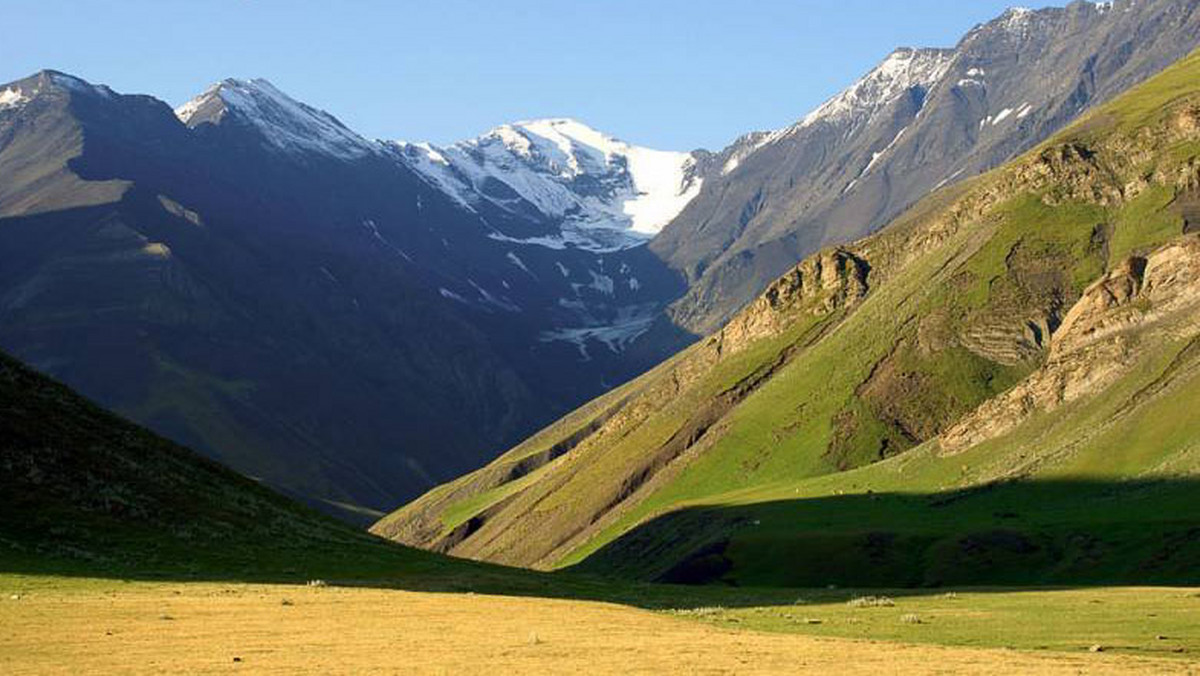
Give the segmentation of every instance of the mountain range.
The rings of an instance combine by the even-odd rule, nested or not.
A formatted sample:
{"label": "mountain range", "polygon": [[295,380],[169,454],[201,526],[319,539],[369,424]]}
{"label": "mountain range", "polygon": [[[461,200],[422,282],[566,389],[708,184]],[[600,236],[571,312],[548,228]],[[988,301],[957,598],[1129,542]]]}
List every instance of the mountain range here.
{"label": "mountain range", "polygon": [[802,258],[822,247],[854,240],[883,226],[930,191],[988,170],[1042,141],[1090,107],[1108,99],[1184,56],[1196,46],[1200,17],[1197,2],[1174,0],[1120,0],[1110,3],[1072,2],[1064,8],[1014,9],[972,29],[952,49],[898,49],[856,83],[792,125],[774,131],[747,135],[720,153],[719,171],[708,177],[700,193],[650,246],[688,281],[688,291],[669,312],[678,325],[698,334],[710,333]]}
{"label": "mountain range", "polygon": [[[127,95],[51,70],[0,87],[0,347],[107,407],[257,479],[347,518],[366,522],[432,487],[479,467],[547,423],[638,375],[720,326],[796,263],[825,246],[854,240],[883,226],[931,190],[961,183],[1040,143],[1083,113],[1181,58],[1200,41],[1198,3],[1192,0],[1121,0],[1034,11],[1016,9],[972,30],[952,49],[900,49],[842,93],[784,130],[749,133],[721,151],[669,152],[636,147],[567,118],[517,122],[450,146],[365,139],[327,113],[294,100],[264,80],[223,80],[177,109],[149,96]],[[876,261],[851,253],[808,261],[855,298],[882,269]],[[946,422],[887,437],[892,449],[914,445]],[[630,391],[626,386],[583,409],[606,411]],[[604,425],[596,418],[555,442],[583,438]],[[843,453],[846,468],[863,460],[858,437]],[[979,398],[974,394],[952,408],[961,413]],[[1020,359],[1045,347],[1033,338]],[[1044,339],[1051,321],[1033,320]],[[667,364],[691,363],[686,352]]]}
{"label": "mountain range", "polygon": [[568,568],[654,581],[780,587],[1105,583],[1192,580],[1200,545],[1195,496],[1200,420],[1192,412],[1200,396],[1200,249],[1200,54],[1199,50],[995,170],[933,192],[876,234],[814,253],[777,280],[719,330],[644,375],[574,411],[475,472],[439,487],[376,524],[374,531],[398,541],[464,557],[546,569]]}
{"label": "mountain range", "polygon": [[[0,343],[31,364],[79,388],[87,396],[274,486],[335,509],[337,505],[380,509],[471,468],[505,441],[649,365],[660,355],[652,350],[639,355],[629,342],[653,328],[667,300],[681,291],[678,279],[614,219],[595,236],[625,238],[616,247],[543,246],[526,241],[569,232],[561,216],[526,213],[512,203],[464,205],[410,166],[400,145],[367,142],[331,117],[288,98],[266,82],[224,81],[176,112],[152,97],[123,95],[50,70],[0,89]],[[633,198],[622,154],[607,171],[609,190]],[[588,176],[576,176],[576,186],[562,189],[558,174],[542,174],[544,185],[561,189],[584,191]],[[617,209],[588,197],[597,209]]]}

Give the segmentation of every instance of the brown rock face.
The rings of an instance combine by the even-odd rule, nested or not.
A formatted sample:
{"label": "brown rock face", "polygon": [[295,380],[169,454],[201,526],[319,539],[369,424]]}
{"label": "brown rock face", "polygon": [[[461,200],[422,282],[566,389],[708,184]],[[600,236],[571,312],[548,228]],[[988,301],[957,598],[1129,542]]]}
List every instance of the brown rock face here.
{"label": "brown rock face", "polygon": [[1200,106],[1192,106],[1180,110],[1173,115],[1171,127],[1173,132],[1180,137],[1194,137],[1200,134]]}
{"label": "brown rock face", "polygon": [[1200,327],[1197,311],[1200,307],[1200,236],[1186,235],[1144,257],[1131,256],[1088,287],[1066,315],[1060,328],[1053,334],[1046,363],[1009,392],[987,402],[940,437],[942,452],[955,453],[1012,429],[1034,412],[1050,410],[1086,395],[1097,392],[1124,374],[1132,364],[1140,345],[1148,341],[1159,341],[1194,334]]}
{"label": "brown rock face", "polygon": [[867,294],[870,266],[866,260],[843,248],[836,248],[819,253],[805,260],[775,282],[748,308],[733,319],[721,332],[723,351],[729,353],[738,351],[751,342],[776,332],[798,313],[806,312],[815,315],[821,315],[855,304]]}
{"label": "brown rock face", "polygon": [[1147,259],[1132,255],[1086,289],[1082,296],[1068,312],[1052,345],[1052,354],[1061,355],[1097,339],[1097,334],[1116,323],[1126,324],[1137,319],[1124,312],[1120,317],[1114,316],[1113,310],[1127,305],[1134,301],[1142,291]]}

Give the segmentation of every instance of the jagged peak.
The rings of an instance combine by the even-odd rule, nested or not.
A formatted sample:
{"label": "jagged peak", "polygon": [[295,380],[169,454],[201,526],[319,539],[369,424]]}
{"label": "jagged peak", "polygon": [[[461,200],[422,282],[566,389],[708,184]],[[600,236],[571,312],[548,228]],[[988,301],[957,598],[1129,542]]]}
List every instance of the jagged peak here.
{"label": "jagged peak", "polygon": [[[553,136],[560,136],[594,146],[598,146],[608,143],[625,143],[618,139],[602,132],[587,124],[576,119],[567,117],[549,117],[528,119],[502,124],[492,128],[476,137],[454,143],[453,146],[476,145],[496,139],[516,145],[525,145],[520,138],[530,134],[545,138]],[[396,139],[395,144],[402,147],[432,148],[428,142],[413,142]]]}
{"label": "jagged peak", "polygon": [[602,136],[608,138],[612,138],[588,124],[577,119],[568,117],[545,117],[517,121],[503,126],[519,128],[535,133],[545,134],[551,132],[558,133],[572,137]]}
{"label": "jagged peak", "polygon": [[210,86],[201,94],[175,109],[176,116],[190,128],[206,124],[221,124],[229,114],[257,129],[268,143],[277,149],[292,152],[317,152],[342,158],[354,158],[374,152],[378,147],[352,131],[331,114],[292,98],[266,79],[256,78],[248,80],[228,78]]}
{"label": "jagged peak", "polygon": [[849,87],[820,105],[796,124],[774,131],[758,140],[752,151],[820,123],[831,124],[851,123],[869,117],[914,87],[920,86],[930,90],[946,75],[958,53],[953,48],[922,48],[902,47],[896,49],[874,68]]}
{"label": "jagged peak", "polygon": [[1009,8],[997,17],[989,21],[976,25],[964,38],[964,42],[968,42],[982,35],[1000,35],[1021,38],[1028,34],[1041,12],[1061,11],[1061,8],[1050,8],[1038,10],[1018,6]]}
{"label": "jagged peak", "polygon": [[[819,123],[841,123],[866,117],[880,109],[914,86],[922,86],[929,90],[948,73],[964,45],[984,35],[998,33],[1020,39],[1028,36],[1041,18],[1065,10],[1054,7],[1037,10],[1019,6],[1009,8],[997,17],[974,27],[955,48],[920,48],[904,47],[896,49],[874,68],[849,87],[823,103],[797,123],[772,132],[755,143],[754,150]],[[1081,6],[1102,14],[1110,12],[1117,3],[1131,8],[1136,0],[1106,0],[1101,2],[1079,2],[1069,7]],[[743,150],[740,154],[739,161],[749,154]],[[739,162],[733,162],[731,168],[735,168]]]}
{"label": "jagged peak", "polygon": [[226,78],[209,86],[204,92],[175,109],[176,116],[185,124],[209,122],[217,122],[230,107],[235,107],[245,97],[263,97],[280,100],[284,100],[300,105],[274,86],[270,81],[263,78],[244,79]]}
{"label": "jagged peak", "polygon": [[524,120],[499,125],[474,138],[460,141],[446,147],[440,147],[424,142],[394,141],[394,145],[410,154],[418,153],[439,164],[445,164],[447,155],[467,154],[481,164],[496,160],[498,152],[514,156],[531,165],[536,165],[567,178],[586,173],[609,171],[613,162],[623,162],[632,155],[660,155],[664,160],[669,156],[686,163],[692,153],[657,150],[635,145],[603,132],[579,120],[566,117],[550,117]]}
{"label": "jagged peak", "polygon": [[1035,33],[1039,23],[1064,12],[1092,12],[1102,15],[1108,14],[1117,4],[1124,5],[1126,12],[1135,5],[1136,0],[1078,0],[1065,7],[1048,7],[1037,9],[1020,6],[1011,7],[992,20],[976,25],[964,38],[964,43],[989,35],[997,35],[1020,39],[1028,37]]}
{"label": "jagged peak", "polygon": [[721,174],[726,175],[732,172],[740,165],[742,161],[771,139],[773,132],[765,131],[753,131],[740,136],[722,152],[725,159],[721,169]]}
{"label": "jagged peak", "polygon": [[222,82],[214,83],[202,93],[174,109],[174,113],[180,121],[187,125],[191,126],[194,119],[199,121],[198,116],[211,105],[214,109],[214,113],[218,118],[224,114],[224,104],[219,94],[222,86],[227,80]]}
{"label": "jagged peak", "polygon": [[1026,7],[1016,6],[1008,9],[1001,15],[1000,20],[1006,28],[1019,28],[1026,24],[1032,17],[1034,10]]}
{"label": "jagged peak", "polygon": [[932,48],[913,48],[904,47],[895,50],[878,65],[848,88],[824,103],[804,118],[797,126],[806,127],[822,121],[836,121],[859,114],[874,112],[915,86],[932,87],[945,75],[954,56],[954,49]]}
{"label": "jagged peak", "polygon": [[49,91],[96,96],[106,98],[113,98],[116,94],[106,85],[96,85],[76,76],[55,70],[44,69],[28,77],[0,86],[0,110],[22,107],[43,92]]}
{"label": "jagged peak", "polygon": [[573,140],[594,147],[603,147],[607,145],[620,145],[628,147],[628,144],[598,130],[578,120],[571,118],[542,118],[529,120],[519,121],[507,126],[548,138],[557,136]]}

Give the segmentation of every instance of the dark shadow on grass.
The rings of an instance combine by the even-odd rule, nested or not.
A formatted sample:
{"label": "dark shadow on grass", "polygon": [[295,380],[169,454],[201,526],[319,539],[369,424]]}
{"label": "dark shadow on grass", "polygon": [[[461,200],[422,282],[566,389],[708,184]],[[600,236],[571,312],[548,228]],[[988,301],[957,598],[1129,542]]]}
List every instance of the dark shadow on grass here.
{"label": "dark shadow on grass", "polygon": [[134,533],[108,524],[108,532],[121,538],[104,538],[105,523],[93,523],[55,533],[0,527],[0,539],[17,548],[0,555],[0,572],[156,581],[194,581],[302,584],[316,578],[332,584],[435,592],[497,594],[607,601],[654,609],[722,606],[727,608],[794,603],[798,588],[818,588],[821,602],[840,601],[877,589],[894,596],[937,594],[947,587],[1003,590],[1106,585],[1200,585],[1200,480],[1115,482],[1075,481],[1005,483],[936,494],[859,494],[772,502],[736,507],[683,509],[645,523],[569,570],[543,573],[449,558],[406,548],[363,534],[349,533],[291,542],[282,532],[277,539],[226,537],[223,542],[186,542],[171,533]]}
{"label": "dark shadow on grass", "polygon": [[743,506],[682,509],[644,523],[593,554],[573,570],[647,581],[738,586],[935,588],[947,585],[972,586],[1200,584],[1200,481],[1189,479],[1125,481],[1027,481],[996,483],[958,491],[928,494],[858,494],[769,502]]}

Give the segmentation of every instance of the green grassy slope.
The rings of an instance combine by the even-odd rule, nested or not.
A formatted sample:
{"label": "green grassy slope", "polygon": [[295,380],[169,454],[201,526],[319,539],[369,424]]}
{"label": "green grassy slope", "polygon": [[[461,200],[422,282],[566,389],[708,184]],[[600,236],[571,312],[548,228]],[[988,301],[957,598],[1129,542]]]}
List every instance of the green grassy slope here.
{"label": "green grassy slope", "polygon": [[945,455],[932,443],[898,457],[846,473],[718,496],[658,517],[611,542],[586,559],[580,567],[642,578],[689,582],[718,580],[741,585],[894,585],[1174,583],[1196,584],[1200,552],[1200,420],[1194,413],[1200,402],[1200,355],[1194,347],[1184,356],[1183,369],[1163,390],[1128,409],[1129,401],[1163,373],[1183,348],[1177,344],[1149,357],[1134,375],[1095,398],[1035,417],[1011,434],[983,443],[961,454]]}
{"label": "green grassy slope", "polygon": [[[1125,307],[1088,313],[1076,337],[1062,335],[1063,323],[1109,293],[1088,287],[1103,277],[1184,237],[1200,183],[1200,56],[1194,54],[1010,164],[960,186],[936,192],[878,235],[807,260],[779,281],[721,331],[630,384],[579,410],[479,471],[434,491],[376,524],[374,531],[408,543],[475,558],[547,568],[585,562],[588,569],[761,583],[818,583],[839,569],[879,583],[1127,578],[1134,572],[1118,563],[1120,547],[1133,547],[1127,565],[1154,557],[1155,538],[1184,537],[1184,545],[1169,544],[1154,579],[1177,579],[1182,561],[1196,559],[1193,525],[1200,517],[1184,497],[1195,474],[1186,404],[1195,398],[1186,343],[1199,332],[1182,305],[1194,289],[1185,285],[1165,295],[1140,290]],[[1108,543],[1106,562],[1087,569],[1062,552],[1077,534],[1093,538],[1111,522],[1140,538],[1135,544]],[[978,567],[979,574],[960,574],[964,556],[991,556],[995,547],[1043,552],[1034,572],[1016,574],[1029,559]],[[811,561],[839,550],[844,554],[802,574],[786,563],[808,550],[817,532],[835,543],[811,549]],[[1057,481],[958,497],[956,491],[1000,481]],[[896,543],[875,561],[861,539],[876,529]],[[1021,537],[959,543],[969,533],[1015,530]],[[1024,408],[1008,394],[1035,385],[1046,391]],[[943,447],[944,440],[966,438],[969,449]],[[1105,510],[1082,508],[1108,496]],[[872,570],[891,570],[887,580],[872,577]],[[1035,504],[1011,511],[1005,501]],[[1158,477],[1152,483],[1127,484],[1148,475]],[[1005,423],[988,432],[990,415]],[[1118,326],[1115,342],[1099,339]],[[1177,444],[1161,437],[1175,429]],[[1049,527],[1041,541],[1029,534]]]}

